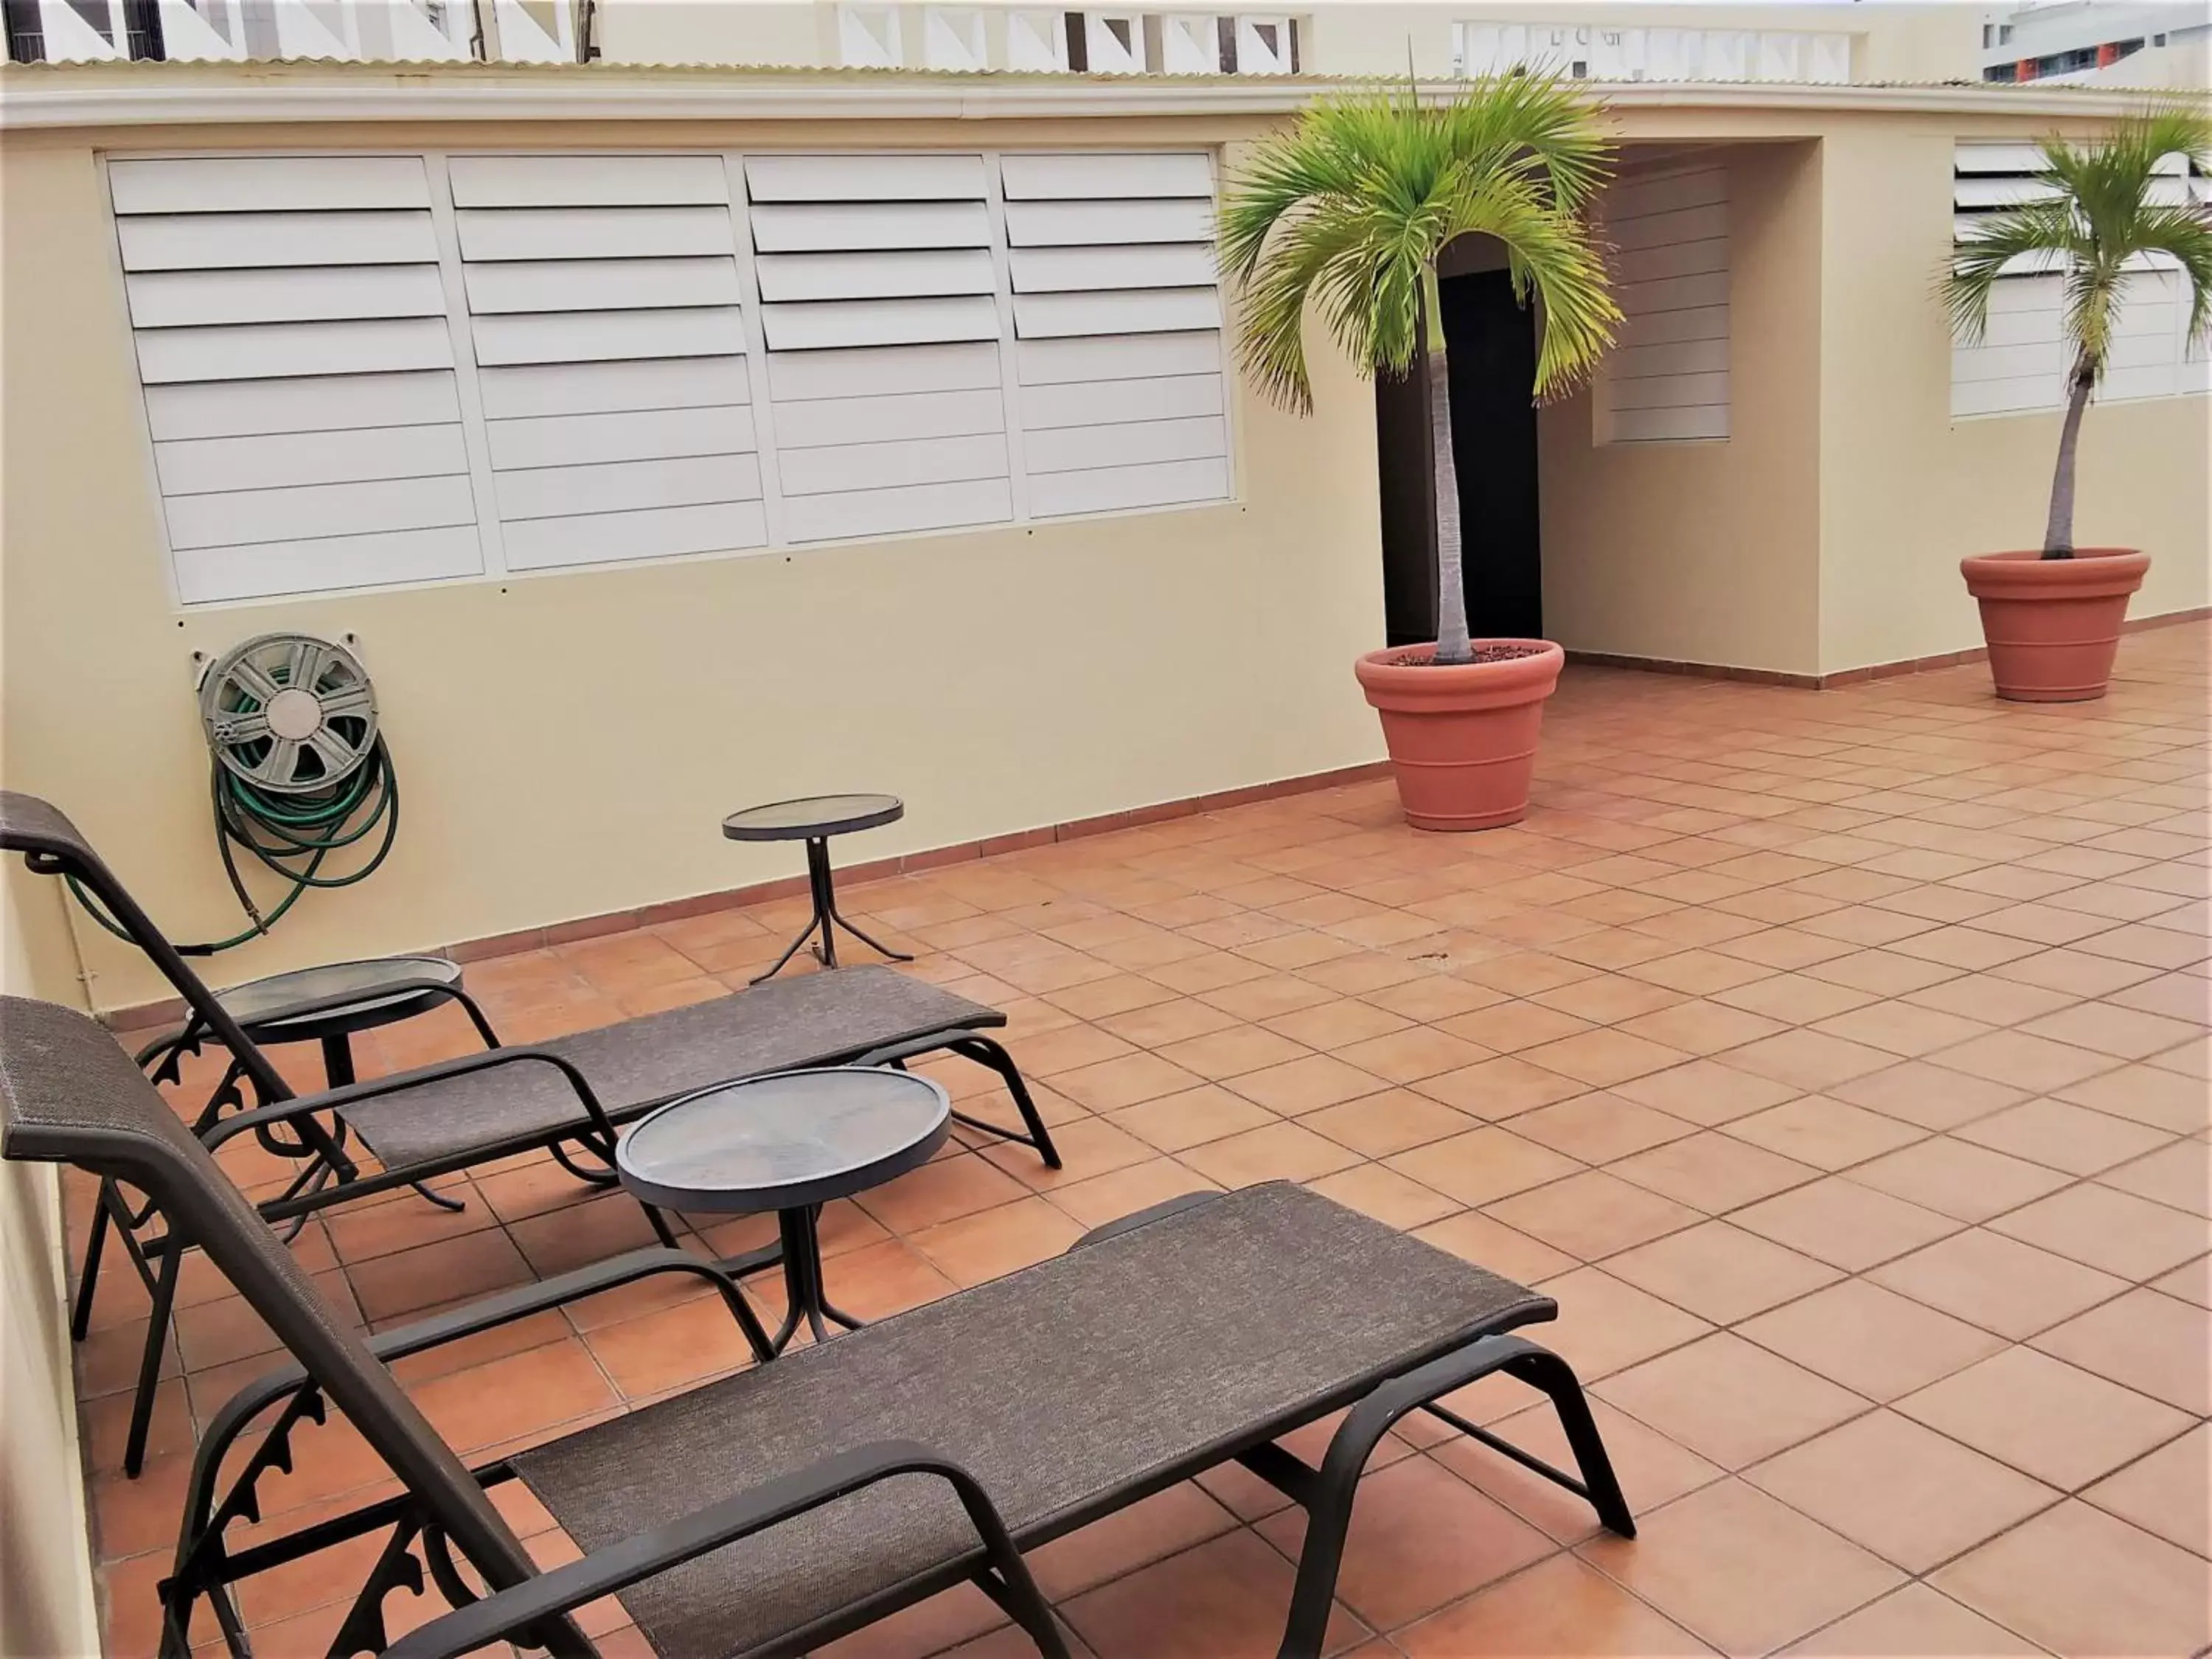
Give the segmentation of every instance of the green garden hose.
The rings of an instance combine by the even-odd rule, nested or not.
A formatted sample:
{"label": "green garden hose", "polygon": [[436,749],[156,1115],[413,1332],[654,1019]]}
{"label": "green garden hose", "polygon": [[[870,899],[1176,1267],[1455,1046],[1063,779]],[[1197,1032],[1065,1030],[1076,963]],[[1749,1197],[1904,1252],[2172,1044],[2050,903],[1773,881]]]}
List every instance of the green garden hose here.
{"label": "green garden hose", "polygon": [[[232,891],[252,925],[228,939],[177,947],[186,957],[207,956],[239,946],[267,933],[307,890],[343,888],[364,880],[383,864],[393,844],[399,820],[399,788],[387,748],[380,734],[362,763],[328,790],[307,794],[276,794],[264,791],[216,761],[211,764],[210,788],[221,854]],[[290,889],[265,914],[246,886],[238,854],[240,848],[255,862],[285,879]],[[325,863],[332,854],[362,843],[381,828],[380,836],[365,861],[342,874],[324,874]],[[72,877],[67,884],[88,914],[106,931],[126,940],[130,936]]]}

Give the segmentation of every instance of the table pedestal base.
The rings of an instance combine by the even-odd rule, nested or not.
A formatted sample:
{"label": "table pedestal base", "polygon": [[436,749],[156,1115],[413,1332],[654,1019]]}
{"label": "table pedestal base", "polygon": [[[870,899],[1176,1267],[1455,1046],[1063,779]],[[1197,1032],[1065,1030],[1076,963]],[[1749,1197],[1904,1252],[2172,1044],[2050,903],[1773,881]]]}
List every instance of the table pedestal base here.
{"label": "table pedestal base", "polygon": [[807,927],[789,945],[769,969],[749,982],[757,985],[775,975],[818,932],[820,942],[813,946],[813,953],[826,968],[837,968],[834,931],[839,927],[891,961],[908,962],[914,959],[879,943],[842,916],[835,903],[832,872],[825,838],[810,837],[805,841],[809,888],[814,912]]}
{"label": "table pedestal base", "polygon": [[817,1231],[818,1206],[778,1212],[781,1260],[789,1307],[781,1326],[770,1339],[771,1350],[781,1355],[795,1334],[803,1319],[817,1342],[828,1340],[827,1320],[849,1329],[859,1329],[864,1322],[837,1309],[826,1300]]}

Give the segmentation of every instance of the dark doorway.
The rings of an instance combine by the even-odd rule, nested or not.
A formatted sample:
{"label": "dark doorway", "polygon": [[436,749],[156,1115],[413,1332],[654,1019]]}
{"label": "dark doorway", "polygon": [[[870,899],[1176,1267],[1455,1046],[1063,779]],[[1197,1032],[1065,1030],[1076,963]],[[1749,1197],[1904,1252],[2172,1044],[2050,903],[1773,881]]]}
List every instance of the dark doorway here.
{"label": "dark doorway", "polygon": [[[1474,636],[1542,637],[1541,573],[1536,415],[1533,392],[1535,343],[1533,313],[1516,303],[1507,272],[1495,270],[1447,277],[1440,283],[1449,361],[1468,626]],[[1425,363],[1418,362],[1407,377],[1377,379],[1376,404],[1387,638],[1392,646],[1435,638],[1435,545]]]}

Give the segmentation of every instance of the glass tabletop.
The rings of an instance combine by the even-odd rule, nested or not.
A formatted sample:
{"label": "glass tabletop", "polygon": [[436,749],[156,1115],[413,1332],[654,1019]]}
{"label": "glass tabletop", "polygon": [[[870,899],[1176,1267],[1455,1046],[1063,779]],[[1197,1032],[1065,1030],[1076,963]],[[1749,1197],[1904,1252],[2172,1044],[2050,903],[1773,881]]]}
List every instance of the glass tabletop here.
{"label": "glass tabletop", "polygon": [[950,1097],[929,1079],[887,1069],[840,1067],[797,1071],[738,1082],[678,1101],[644,1118],[620,1142],[617,1161],[623,1183],[648,1201],[696,1210],[744,1212],[794,1208],[860,1191],[924,1163],[944,1140],[950,1124]]}
{"label": "glass tabletop", "polygon": [[217,993],[218,1002],[243,1025],[284,1024],[284,1011],[310,1003],[324,1005],[315,1013],[301,1016],[301,1022],[349,1018],[391,1011],[419,998],[425,981],[441,986],[458,986],[463,977],[460,965],[447,958],[425,956],[403,956],[321,965],[277,974]]}
{"label": "glass tabletop", "polygon": [[898,797],[879,793],[842,793],[796,799],[754,806],[730,815],[722,822],[725,836],[735,840],[787,840],[846,833],[891,823],[903,816],[903,803]]}

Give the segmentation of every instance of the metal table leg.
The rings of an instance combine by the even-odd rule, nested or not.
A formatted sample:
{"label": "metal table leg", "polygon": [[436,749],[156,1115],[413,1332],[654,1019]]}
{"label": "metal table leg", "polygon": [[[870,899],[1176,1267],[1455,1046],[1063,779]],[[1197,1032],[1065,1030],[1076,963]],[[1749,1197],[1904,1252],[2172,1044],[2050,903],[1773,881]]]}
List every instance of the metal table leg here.
{"label": "metal table leg", "polygon": [[837,910],[834,892],[834,879],[826,837],[808,837],[805,842],[808,884],[812,915],[807,925],[767,970],[749,982],[757,985],[777,975],[803,947],[819,936],[811,951],[826,969],[838,968],[834,929],[840,927],[891,961],[913,961],[912,956],[893,951],[854,926]]}
{"label": "metal table leg", "polygon": [[769,1342],[773,1352],[781,1354],[795,1334],[803,1319],[817,1343],[828,1339],[827,1321],[857,1330],[865,1322],[842,1311],[826,1300],[817,1230],[818,1206],[778,1212],[781,1253],[788,1303],[786,1318]]}

